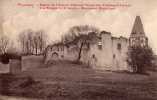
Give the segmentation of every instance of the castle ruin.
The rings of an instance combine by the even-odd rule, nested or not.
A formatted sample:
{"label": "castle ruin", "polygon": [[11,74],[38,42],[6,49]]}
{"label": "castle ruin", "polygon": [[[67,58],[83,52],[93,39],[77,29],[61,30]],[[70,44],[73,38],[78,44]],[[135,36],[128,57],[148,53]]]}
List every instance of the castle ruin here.
{"label": "castle ruin", "polygon": [[[99,34],[99,36],[96,35],[91,33],[87,35],[93,40],[91,41],[86,42],[86,45],[83,46],[82,49],[80,60],[81,62],[90,66],[94,69],[111,70],[128,70],[129,68],[126,61],[128,48],[130,46],[136,46],[138,45],[143,46],[148,45],[148,39],[145,34],[142,22],[140,16],[136,16],[136,17],[132,30],[130,37],[128,38],[120,36],[121,37],[113,37],[110,32],[102,31]],[[63,43],[59,43],[51,45],[50,45],[46,48],[45,57],[45,63],[52,62],[50,61],[66,60],[73,61],[77,60],[78,56],[78,50],[76,47],[76,45],[80,45],[79,39],[76,40],[65,44]],[[84,37],[86,37],[82,35],[82,39]]]}

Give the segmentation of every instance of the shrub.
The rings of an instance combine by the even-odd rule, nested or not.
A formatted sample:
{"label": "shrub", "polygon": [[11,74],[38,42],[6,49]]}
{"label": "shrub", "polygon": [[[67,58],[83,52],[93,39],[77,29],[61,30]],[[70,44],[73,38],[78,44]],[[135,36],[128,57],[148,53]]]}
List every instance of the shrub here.
{"label": "shrub", "polygon": [[8,64],[9,63],[9,59],[17,59],[21,60],[21,56],[13,53],[3,53],[5,54],[1,54],[0,57],[0,61],[4,64]]}
{"label": "shrub", "polygon": [[133,70],[133,72],[138,73],[145,73],[145,72],[148,68],[153,66],[152,60],[153,62],[154,58],[154,55],[152,49],[149,47],[133,46],[135,47],[129,47],[128,56],[127,61],[129,66],[131,66]]}
{"label": "shrub", "polygon": [[1,62],[4,64],[8,64],[9,62],[9,58],[10,58],[8,54],[3,54],[1,55],[0,56]]}

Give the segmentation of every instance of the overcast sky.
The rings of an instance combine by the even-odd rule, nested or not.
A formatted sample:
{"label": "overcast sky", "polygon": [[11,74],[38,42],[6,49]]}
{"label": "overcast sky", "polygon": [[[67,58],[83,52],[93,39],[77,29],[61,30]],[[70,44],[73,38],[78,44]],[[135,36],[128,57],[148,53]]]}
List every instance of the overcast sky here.
{"label": "overcast sky", "polygon": [[[143,23],[145,32],[149,39],[149,42],[152,47],[157,54],[157,5],[157,0],[55,0],[4,0],[0,0],[0,21],[1,25],[0,30],[1,32],[3,28],[3,33],[8,35],[11,39],[16,40],[17,40],[17,35],[22,31],[26,29],[33,29],[34,31],[42,29],[46,31],[52,41],[60,39],[61,35],[65,33],[69,28],[75,25],[86,25],[84,24],[92,25],[97,27],[101,30],[105,30],[111,32],[113,36],[122,36],[129,37],[130,34],[132,29],[133,23],[135,19],[136,15],[140,15]],[[40,10],[36,5],[34,8],[28,7],[21,7],[17,6],[18,3],[22,3],[26,4],[30,3],[32,4],[47,3],[57,3],[55,2],[60,3],[112,3],[119,2],[123,3],[127,3],[131,5],[130,7],[122,8],[117,8],[114,10],[99,11],[91,10],[86,11],[78,10],[61,10],[53,11],[55,10],[46,11]]]}

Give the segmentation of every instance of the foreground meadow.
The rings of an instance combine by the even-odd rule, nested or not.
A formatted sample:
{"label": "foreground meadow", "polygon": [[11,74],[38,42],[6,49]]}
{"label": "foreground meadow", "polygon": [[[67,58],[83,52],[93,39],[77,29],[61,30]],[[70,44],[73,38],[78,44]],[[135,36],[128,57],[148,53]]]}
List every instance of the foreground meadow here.
{"label": "foreground meadow", "polygon": [[[68,63],[67,62],[63,62],[58,64],[46,66],[40,66],[39,68],[35,68],[27,70],[15,75],[8,74],[4,74],[0,75],[1,85],[1,93],[4,97],[4,95],[8,97],[12,96],[15,97],[20,97],[31,98],[30,100],[34,99],[37,100],[157,100],[157,72],[149,72],[149,75],[143,75],[135,74],[124,72],[113,72],[109,71],[95,70],[88,68],[86,68],[86,66]],[[9,84],[4,84],[4,83],[8,83]]]}

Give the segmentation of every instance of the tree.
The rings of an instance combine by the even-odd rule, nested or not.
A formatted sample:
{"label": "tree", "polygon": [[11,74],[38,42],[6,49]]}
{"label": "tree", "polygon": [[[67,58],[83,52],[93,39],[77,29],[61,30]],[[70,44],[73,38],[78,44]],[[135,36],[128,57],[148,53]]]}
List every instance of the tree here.
{"label": "tree", "polygon": [[26,29],[28,30],[25,30],[20,33],[18,39],[19,37],[19,41],[22,48],[22,53],[25,54],[32,54],[33,53],[32,48],[33,50],[33,37],[34,31],[30,29]]}
{"label": "tree", "polygon": [[79,26],[75,26],[71,27],[67,33],[68,34],[66,34],[62,37],[62,41],[65,43],[71,42],[75,42],[78,54],[77,60],[79,63],[81,56],[82,50],[84,45],[88,44],[88,42],[92,39],[89,37],[89,33],[92,34],[94,34],[96,36],[97,33],[99,33],[99,29],[98,29],[95,27],[87,25],[81,25]]}
{"label": "tree", "polygon": [[154,60],[154,56],[153,52],[151,48],[147,46],[141,47],[143,46],[132,46],[134,47],[129,47],[128,53],[128,57],[127,60],[129,67],[130,65],[133,70],[133,72],[138,73],[144,73],[148,68],[153,66],[153,65],[152,61]]}
{"label": "tree", "polygon": [[2,53],[2,54],[6,53],[9,46],[9,38],[5,35],[1,35],[0,38],[0,53]]}
{"label": "tree", "polygon": [[[39,52],[41,55],[46,47],[46,44],[47,36],[43,30],[38,30],[40,31],[37,31],[34,37],[36,38],[34,38],[35,40],[34,41],[37,46],[36,47],[36,48]],[[37,55],[37,52],[36,53]]]}
{"label": "tree", "polygon": [[9,59],[11,58],[15,58],[13,57],[17,56],[17,54],[15,46],[13,45],[13,41],[9,40],[9,38],[5,35],[1,35],[0,40],[0,62],[5,63],[3,64],[8,64],[9,63]]}
{"label": "tree", "polygon": [[83,34],[86,35],[84,34],[88,35],[87,34],[92,32],[97,33],[99,33],[99,29],[93,26],[87,25],[78,25],[80,26],[75,26],[71,27],[68,31],[62,38],[64,41],[71,41]]}
{"label": "tree", "polygon": [[78,52],[78,56],[77,61],[79,61],[81,57],[82,50],[83,46],[87,44],[90,38],[89,39],[88,35],[85,34],[84,36],[83,34],[78,37],[79,39],[78,38],[79,41],[77,45],[79,51]]}
{"label": "tree", "polygon": [[25,30],[19,34],[19,41],[21,45],[22,49],[22,52],[25,54],[37,54],[35,55],[39,54],[42,54],[44,49],[45,49],[46,45],[47,36],[46,35],[44,31],[43,30],[35,31],[34,31],[30,29],[26,30]]}

